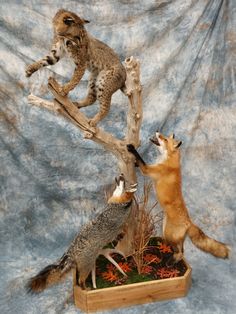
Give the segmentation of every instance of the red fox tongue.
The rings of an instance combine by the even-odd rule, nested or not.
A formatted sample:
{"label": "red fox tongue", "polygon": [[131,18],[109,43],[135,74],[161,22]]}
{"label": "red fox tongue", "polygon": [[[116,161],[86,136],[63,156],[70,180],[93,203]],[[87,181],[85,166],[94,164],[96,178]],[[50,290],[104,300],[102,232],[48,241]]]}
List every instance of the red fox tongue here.
{"label": "red fox tongue", "polygon": [[157,138],[155,136],[154,138],[150,138],[150,141],[154,144],[158,146],[160,146],[160,144]]}

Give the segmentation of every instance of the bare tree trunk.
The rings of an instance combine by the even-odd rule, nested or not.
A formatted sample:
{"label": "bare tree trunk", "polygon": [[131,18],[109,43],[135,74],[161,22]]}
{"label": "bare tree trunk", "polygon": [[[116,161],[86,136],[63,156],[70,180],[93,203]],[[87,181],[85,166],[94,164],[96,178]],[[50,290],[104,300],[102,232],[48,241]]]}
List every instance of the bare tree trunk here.
{"label": "bare tree trunk", "polygon": [[[99,127],[91,127],[89,123],[89,119],[81,112],[73,102],[69,100],[67,96],[62,96],[57,92],[58,88],[58,83],[52,78],[49,79],[48,86],[55,98],[54,102],[47,101],[33,95],[29,95],[28,99],[31,104],[44,107],[53,112],[62,115],[75,125],[81,129],[85,138],[95,141],[116,156],[120,173],[123,173],[129,184],[133,184],[137,182],[133,155],[128,152],[126,145],[131,143],[136,147],[140,145],[139,134],[142,121],[142,109],[140,75],[140,66],[139,61],[132,57],[125,59],[125,66],[127,74],[126,87],[126,91],[129,101],[129,107],[127,115],[127,128],[125,136],[122,140],[118,139],[111,134],[103,130]],[[132,228],[127,228],[128,231],[124,238],[119,243],[119,248],[128,256],[132,250]],[[133,225],[132,217],[130,217]]]}

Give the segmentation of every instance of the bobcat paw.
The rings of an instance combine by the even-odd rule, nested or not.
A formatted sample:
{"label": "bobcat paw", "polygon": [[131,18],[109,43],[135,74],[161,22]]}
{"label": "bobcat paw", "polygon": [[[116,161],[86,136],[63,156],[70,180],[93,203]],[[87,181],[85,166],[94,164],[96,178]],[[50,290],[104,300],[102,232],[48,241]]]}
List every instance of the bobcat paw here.
{"label": "bobcat paw", "polygon": [[73,103],[77,108],[81,108],[80,107],[78,102],[73,102]]}
{"label": "bobcat paw", "polygon": [[76,108],[80,108],[84,107],[82,103],[81,105],[81,102],[74,102],[74,104],[78,107]]}
{"label": "bobcat paw", "polygon": [[32,66],[34,65],[31,65],[27,66],[27,67],[25,71],[26,77],[29,77],[36,71],[34,67]]}

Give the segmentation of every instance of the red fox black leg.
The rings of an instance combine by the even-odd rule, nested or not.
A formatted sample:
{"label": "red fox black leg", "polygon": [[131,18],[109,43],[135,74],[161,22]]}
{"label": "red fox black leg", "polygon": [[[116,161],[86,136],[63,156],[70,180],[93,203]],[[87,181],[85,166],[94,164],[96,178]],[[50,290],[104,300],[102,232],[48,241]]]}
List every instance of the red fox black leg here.
{"label": "red fox black leg", "polygon": [[173,255],[175,262],[176,263],[183,259],[183,243],[179,243],[176,245],[176,249],[174,255]]}
{"label": "red fox black leg", "polygon": [[128,151],[134,155],[136,159],[136,161],[139,165],[140,162],[142,165],[146,165],[146,164],[135,148],[134,145],[130,144],[128,144],[127,147]]}
{"label": "red fox black leg", "polygon": [[168,268],[169,267],[173,267],[173,265],[177,263],[183,259],[183,243],[177,243],[179,244],[173,243],[169,243],[172,247],[174,252],[172,256],[169,259],[166,264]]}

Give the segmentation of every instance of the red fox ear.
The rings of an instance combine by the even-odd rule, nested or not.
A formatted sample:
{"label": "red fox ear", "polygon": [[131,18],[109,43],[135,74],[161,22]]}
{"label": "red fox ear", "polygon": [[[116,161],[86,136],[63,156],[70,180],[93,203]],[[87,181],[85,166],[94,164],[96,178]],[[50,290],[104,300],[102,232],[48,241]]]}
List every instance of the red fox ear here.
{"label": "red fox ear", "polygon": [[177,142],[177,144],[175,146],[175,148],[179,148],[182,144],[182,141],[181,141]]}
{"label": "red fox ear", "polygon": [[172,133],[169,138],[172,139],[176,138],[175,137],[175,134],[173,133]]}

